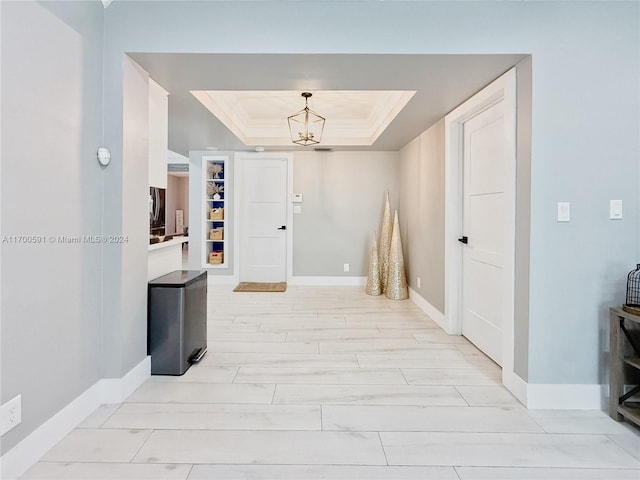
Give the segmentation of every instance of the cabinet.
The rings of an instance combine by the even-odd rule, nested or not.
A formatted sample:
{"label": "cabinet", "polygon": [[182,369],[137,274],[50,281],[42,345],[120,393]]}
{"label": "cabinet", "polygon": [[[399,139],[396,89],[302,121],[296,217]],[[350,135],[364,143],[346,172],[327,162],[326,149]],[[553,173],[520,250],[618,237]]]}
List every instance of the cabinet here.
{"label": "cabinet", "polygon": [[640,402],[638,398],[640,391],[640,316],[629,313],[620,308],[610,308],[610,382],[609,415],[618,422],[626,419],[640,427]]}
{"label": "cabinet", "polygon": [[229,159],[227,156],[206,156],[202,158],[203,190],[203,241],[204,249],[203,268],[227,268],[227,217],[228,213],[225,198],[230,198],[229,185],[225,183],[225,176]]}

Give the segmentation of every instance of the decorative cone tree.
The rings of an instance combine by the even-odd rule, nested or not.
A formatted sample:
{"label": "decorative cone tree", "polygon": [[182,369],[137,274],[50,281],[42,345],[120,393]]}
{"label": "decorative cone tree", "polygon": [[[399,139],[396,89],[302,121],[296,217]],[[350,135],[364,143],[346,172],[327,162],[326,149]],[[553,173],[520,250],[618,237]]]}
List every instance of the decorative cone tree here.
{"label": "decorative cone tree", "polygon": [[369,270],[365,293],[372,296],[379,296],[382,292],[380,278],[380,273],[378,253],[377,242],[375,236],[373,234],[370,252]]}
{"label": "decorative cone tree", "polygon": [[406,278],[399,225],[397,210],[394,217],[393,228],[389,254],[389,261],[387,281],[385,291],[387,298],[395,300],[403,300],[408,298],[408,288]]}
{"label": "decorative cone tree", "polygon": [[388,189],[385,193],[385,202],[380,236],[379,251],[380,277],[382,292],[383,294],[386,288],[389,268],[389,256],[392,231],[389,196],[389,192]]}

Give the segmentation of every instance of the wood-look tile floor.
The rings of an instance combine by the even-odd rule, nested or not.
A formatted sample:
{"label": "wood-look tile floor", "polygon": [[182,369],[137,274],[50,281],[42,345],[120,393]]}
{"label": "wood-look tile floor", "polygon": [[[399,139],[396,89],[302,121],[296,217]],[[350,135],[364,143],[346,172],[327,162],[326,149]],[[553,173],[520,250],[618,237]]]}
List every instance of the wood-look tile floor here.
{"label": "wood-look tile floor", "polygon": [[397,302],[365,295],[360,287],[289,287],[286,293],[231,293],[232,286],[212,289],[209,296],[208,355],[182,377],[152,377],[122,404],[103,406],[51,450],[23,479],[156,479],[223,480],[246,479],[271,480],[360,479],[365,480],[594,479],[640,480],[640,435],[630,427],[614,422],[600,411],[527,411],[500,383],[500,369],[465,339],[446,335],[410,301]]}

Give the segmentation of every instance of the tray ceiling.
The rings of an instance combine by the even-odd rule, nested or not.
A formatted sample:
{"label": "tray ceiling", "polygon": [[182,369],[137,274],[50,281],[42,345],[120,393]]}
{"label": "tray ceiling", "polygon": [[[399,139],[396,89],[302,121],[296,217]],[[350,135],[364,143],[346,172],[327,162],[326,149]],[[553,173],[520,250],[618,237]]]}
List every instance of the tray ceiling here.
{"label": "tray ceiling", "polygon": [[[153,79],[169,92],[169,148],[186,156],[190,150],[203,150],[211,146],[221,150],[253,150],[255,146],[263,146],[268,150],[304,150],[310,148],[291,145],[286,128],[286,117],[302,109],[305,103],[300,92],[311,91],[310,107],[327,118],[327,132],[320,146],[333,146],[335,150],[399,150],[465,100],[525,58],[527,54],[475,54],[471,55],[399,54],[222,54],[200,53],[128,53],[130,57],[149,73]],[[385,106],[394,115],[382,132],[371,125],[376,111]],[[205,99],[206,107],[192,92]],[[388,116],[378,112],[379,117],[389,120]],[[372,92],[383,92],[380,99]],[[359,115],[361,123],[354,121]]]}
{"label": "tray ceiling", "polygon": [[[289,146],[291,142],[288,128],[287,117],[301,110],[305,105],[300,91],[191,91],[193,95],[247,146]],[[327,119],[322,140],[322,146],[371,146],[412,97],[416,91],[397,91],[391,90],[369,91],[323,91],[313,91],[313,95],[309,100],[309,108]]]}

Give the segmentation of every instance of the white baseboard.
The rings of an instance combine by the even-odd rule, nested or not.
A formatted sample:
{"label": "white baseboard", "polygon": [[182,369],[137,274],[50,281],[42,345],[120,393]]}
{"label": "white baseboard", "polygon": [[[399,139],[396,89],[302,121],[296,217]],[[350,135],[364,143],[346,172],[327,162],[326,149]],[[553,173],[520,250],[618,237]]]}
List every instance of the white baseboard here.
{"label": "white baseboard", "polygon": [[102,403],[108,404],[119,403],[123,401],[150,377],[150,371],[151,365],[150,360],[150,356],[147,356],[137,365],[132,369],[122,378],[106,379],[100,380],[102,397]]}
{"label": "white baseboard", "polygon": [[409,298],[428,316],[443,329],[446,333],[451,334],[448,320],[443,313],[442,313],[414,290],[409,286]]}
{"label": "white baseboard", "polygon": [[39,427],[18,444],[2,456],[2,471],[0,477],[7,480],[12,480],[18,478],[34,464],[49,450],[63,438],[97,408],[101,403],[101,382],[98,381],[56,414]]}
{"label": "white baseboard", "polygon": [[286,282],[290,285],[305,286],[362,286],[366,285],[367,277],[349,276],[293,276]]}
{"label": "white baseboard", "polygon": [[119,379],[101,379],[94,384],[1,457],[1,463],[0,478],[7,480],[14,480],[22,475],[46,453],[103,403],[118,403],[122,401],[147,379],[150,375],[150,357],[145,357],[141,362],[123,377]]}
{"label": "white baseboard", "polygon": [[502,382],[505,387],[524,405],[527,406],[528,396],[528,384],[520,377],[516,373],[512,372],[508,372],[503,369]]}
{"label": "white baseboard", "polygon": [[563,409],[586,410],[602,410],[605,406],[608,390],[608,385],[586,384],[527,384],[527,401],[526,406],[530,409]]}
{"label": "white baseboard", "polygon": [[[558,409],[563,410],[567,409],[584,410],[602,410],[605,406],[608,393],[608,385],[583,384],[529,384],[513,372],[503,372],[503,385],[512,392],[519,401],[529,409]],[[452,334],[446,317],[413,289],[409,287],[409,298],[447,333]]]}

